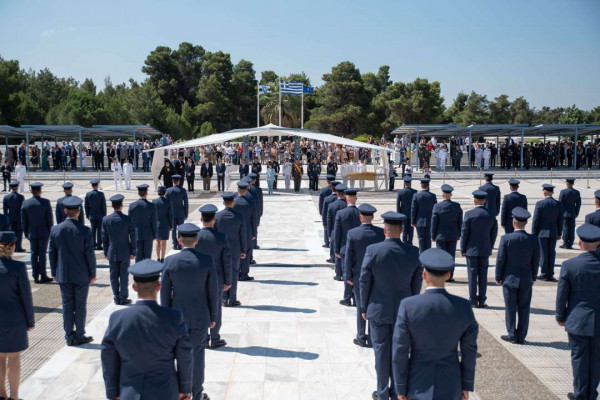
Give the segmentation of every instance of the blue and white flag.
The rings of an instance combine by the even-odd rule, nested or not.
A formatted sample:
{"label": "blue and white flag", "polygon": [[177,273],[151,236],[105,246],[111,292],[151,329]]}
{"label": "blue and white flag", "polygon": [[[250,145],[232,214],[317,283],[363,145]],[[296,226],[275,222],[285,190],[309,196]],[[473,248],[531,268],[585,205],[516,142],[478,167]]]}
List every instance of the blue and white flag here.
{"label": "blue and white flag", "polygon": [[303,91],[303,83],[299,82],[288,82],[280,81],[280,88],[281,94],[283,94],[302,95]]}
{"label": "blue and white flag", "polygon": [[314,86],[303,86],[303,93],[306,94],[313,94],[314,90]]}
{"label": "blue and white flag", "polygon": [[267,85],[260,85],[258,86],[260,94],[265,94],[270,92],[269,86]]}

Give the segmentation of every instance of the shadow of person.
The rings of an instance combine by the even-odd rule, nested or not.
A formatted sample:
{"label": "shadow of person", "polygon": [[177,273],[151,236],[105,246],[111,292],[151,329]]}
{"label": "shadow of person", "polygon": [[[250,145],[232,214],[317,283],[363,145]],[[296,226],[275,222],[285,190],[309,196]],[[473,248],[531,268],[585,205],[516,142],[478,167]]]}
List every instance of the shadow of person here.
{"label": "shadow of person", "polygon": [[260,346],[234,347],[224,346],[213,351],[229,352],[233,352],[249,356],[261,357],[278,358],[298,359],[305,360],[315,360],[319,358],[319,354],[307,351],[301,351],[272,348]]}

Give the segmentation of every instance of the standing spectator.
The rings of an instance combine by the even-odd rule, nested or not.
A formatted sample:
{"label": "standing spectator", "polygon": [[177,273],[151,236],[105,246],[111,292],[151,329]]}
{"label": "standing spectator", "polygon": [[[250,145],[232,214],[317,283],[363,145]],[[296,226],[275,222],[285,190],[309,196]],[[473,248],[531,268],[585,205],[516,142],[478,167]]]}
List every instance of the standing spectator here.
{"label": "standing spectator", "polygon": [[158,177],[159,181],[162,177],[164,182],[164,186],[168,188],[173,186],[172,179],[172,175],[174,175],[175,171],[170,161],[171,160],[165,159],[165,164],[162,168]]}
{"label": "standing spectator", "polygon": [[25,184],[26,173],[27,171],[25,165],[22,164],[21,160],[17,160],[17,166],[15,167],[15,171],[16,179],[19,181],[20,185],[20,192],[23,193]]}
{"label": "standing spectator", "polygon": [[194,192],[195,170],[195,165],[192,158],[188,158],[187,163],[185,167],[185,175],[189,192]]}
{"label": "standing spectator", "polygon": [[286,158],[286,159],[283,166],[283,171],[285,183],[285,187],[286,189],[290,189],[290,183],[292,172],[292,163],[291,163],[289,158]]}
{"label": "standing spectator", "polygon": [[111,171],[113,171],[113,175],[115,187],[115,191],[119,189],[119,185],[122,189],[123,187],[123,183],[122,179],[123,171],[122,167],[120,163],[118,163],[116,159],[113,159],[111,163]]}
{"label": "standing spectator", "polygon": [[292,175],[294,182],[294,190],[295,192],[299,192],[301,186],[301,182],[303,173],[303,168],[301,164],[299,159],[296,159],[293,165],[292,166]]}
{"label": "standing spectator", "polygon": [[224,185],[224,190],[229,190],[231,181],[231,171],[233,167],[231,163],[231,162],[230,158],[226,158],[225,178]]}
{"label": "standing spectator", "polygon": [[204,162],[201,166],[201,176],[203,179],[203,188],[204,192],[210,192],[210,187],[211,179],[213,175],[213,166],[208,157],[204,157]]}
{"label": "standing spectator", "polygon": [[7,192],[7,183],[10,183],[11,179],[11,173],[13,169],[12,169],[8,157],[5,161],[5,165],[3,165],[0,169],[2,172],[3,179],[3,183],[4,187],[3,188],[3,192]]}
{"label": "standing spectator", "polygon": [[130,160],[125,160],[125,162],[122,167],[124,179],[125,179],[125,185],[127,190],[131,190],[131,180],[133,169],[133,168],[132,164]]}
{"label": "standing spectator", "polygon": [[224,181],[226,169],[226,167],[225,163],[223,163],[221,158],[218,158],[217,161],[216,169],[217,177],[218,191],[224,191]]}
{"label": "standing spectator", "polygon": [[266,177],[268,188],[268,194],[272,195],[273,193],[273,187],[275,179],[275,170],[274,170],[272,162],[267,163],[267,170]]}

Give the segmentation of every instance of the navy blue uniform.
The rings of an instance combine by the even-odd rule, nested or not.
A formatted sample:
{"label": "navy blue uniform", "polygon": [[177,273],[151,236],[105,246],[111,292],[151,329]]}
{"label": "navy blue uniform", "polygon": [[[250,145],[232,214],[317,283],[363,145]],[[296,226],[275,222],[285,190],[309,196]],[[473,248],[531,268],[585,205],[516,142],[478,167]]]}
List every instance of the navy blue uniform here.
{"label": "navy blue uniform", "polygon": [[[327,223],[328,237],[331,241],[330,242],[330,253],[334,262],[336,261],[335,250],[335,246],[333,242],[334,237],[333,236],[335,225],[335,219],[337,212],[347,207],[347,204],[345,198],[339,199],[339,198],[334,201],[328,205],[327,210]],[[335,274],[337,278],[341,278],[342,272],[337,262],[336,263]]]}
{"label": "navy blue uniform", "polygon": [[600,208],[598,209],[597,209],[593,212],[585,216],[585,223],[593,224],[594,225],[600,227]]}
{"label": "navy blue uniform", "polygon": [[[65,195],[57,200],[55,212],[56,222],[57,225],[67,219],[65,212],[64,213],[65,208],[62,203],[65,198],[72,196],[70,195]],[[84,215],[83,206],[81,206],[80,209],[80,213],[78,219],[83,225],[84,223]]]}
{"label": "navy blue uniform", "polygon": [[86,194],[84,201],[84,208],[86,217],[90,222],[95,249],[101,249],[102,240],[101,233],[101,226],[103,218],[107,215],[106,199],[104,193],[96,189],[94,189]]}
{"label": "navy blue uniform", "polygon": [[160,196],[152,201],[156,208],[157,218],[157,240],[168,240],[171,229],[173,229],[173,220],[174,222],[173,214],[172,205],[170,200],[164,196]]}
{"label": "navy blue uniform", "polygon": [[253,200],[247,195],[243,196],[237,196],[234,201],[234,205],[233,210],[244,217],[246,229],[246,248],[243,250],[246,256],[240,263],[240,269],[239,276],[244,278],[248,277],[253,244],[252,237],[256,237],[258,225],[258,211]]}
{"label": "navy blue uniform", "polygon": [[207,331],[211,322],[216,322],[218,315],[218,309],[219,295],[217,274],[214,262],[211,256],[203,254],[192,248],[184,248],[180,253],[167,257],[164,262],[165,266],[162,277],[162,284],[160,296],[162,305],[181,311],[188,329],[193,348],[193,396],[202,399],[205,362],[205,350],[208,339]]}
{"label": "navy blue uniform", "polygon": [[[406,187],[397,191],[396,211],[405,215],[409,217],[411,216],[412,202],[413,198],[417,191],[411,187]],[[411,220],[408,217],[403,223],[403,229],[402,238],[405,243],[412,244],[414,233],[414,229],[411,224]]]}
{"label": "navy blue uniform", "polygon": [[223,299],[229,301],[237,301],[237,286],[240,269],[241,254],[245,252],[247,247],[248,239],[244,217],[232,208],[226,208],[215,215],[215,228],[217,231],[225,234],[228,242],[231,259],[231,288],[223,294]]}
{"label": "navy blue uniform", "polygon": [[598,399],[598,393],[597,389],[600,382],[600,290],[600,255],[596,252],[585,252],[574,258],[564,261],[562,265],[558,284],[556,306],[556,321],[565,323],[565,329],[568,333],[574,380],[574,393],[577,399]]}
{"label": "navy blue uniform", "polygon": [[74,219],[67,220],[51,228],[49,254],[51,271],[52,275],[60,285],[62,298],[65,339],[69,342],[78,341],[84,337],[87,306],[87,299],[89,290],[90,280],[96,278],[96,262],[91,229]]}
{"label": "navy blue uniform", "polygon": [[375,354],[375,366],[377,377],[377,393],[380,399],[386,399],[395,397],[393,393],[395,387],[392,372],[392,339],[394,326],[401,300],[420,293],[422,281],[422,269],[419,259],[419,252],[417,248],[398,239],[387,238],[383,242],[370,245],[367,249],[361,269],[359,285],[360,289],[361,311],[365,313],[370,325],[371,340]]}
{"label": "navy blue uniform", "polygon": [[30,241],[31,260],[32,272],[34,279],[43,278],[47,278],[46,263],[46,255],[48,248],[48,242],[50,235],[50,231],[53,225],[52,208],[49,200],[36,196],[25,200],[21,209],[21,218],[23,230],[25,235]]}
{"label": "navy blue uniform", "polygon": [[[360,217],[360,213],[358,209],[355,205],[350,205],[336,213],[333,234],[333,238],[334,252],[341,255],[341,259],[336,256],[335,261],[335,266],[336,276],[342,277],[344,273],[343,269],[346,250],[347,233],[352,229],[361,225]],[[344,284],[344,290],[343,301],[350,301],[352,297],[352,285],[349,285],[346,280],[343,280]]]}
{"label": "navy blue uniform", "polygon": [[192,349],[187,328],[184,322],[181,312],[166,307],[162,307],[152,300],[139,300],[135,305],[113,312],[110,316],[109,323],[102,344],[101,357],[106,394],[109,399],[119,397],[123,400],[130,399],[150,399],[179,400],[179,393],[192,393],[192,370],[193,366]]}
{"label": "navy blue uniform", "polygon": [[[509,338],[519,343],[524,341],[528,331],[531,298],[533,283],[536,279],[540,254],[539,239],[523,230],[518,230],[502,237],[499,244],[496,265],[496,282],[502,282],[505,305],[505,320]],[[516,322],[518,314],[518,327]]]}
{"label": "navy blue uniform", "polygon": [[537,202],[534,210],[532,226],[532,234],[539,238],[541,249],[540,257],[541,279],[553,279],[556,254],[556,243],[562,228],[563,209],[559,202],[550,196],[547,197]]}
{"label": "navy blue uniform", "polygon": [[10,224],[10,229],[17,235],[16,247],[16,251],[23,251],[22,242],[23,231],[21,219],[21,209],[24,202],[24,196],[17,192],[14,191],[4,196],[3,201],[3,213],[8,216]]}
{"label": "navy blue uniform", "polygon": [[500,205],[501,193],[499,187],[490,182],[487,182],[478,189],[487,193],[485,206],[488,208],[494,217],[498,216],[500,209]]}
{"label": "navy blue uniform", "polygon": [[28,348],[28,340],[27,329],[35,326],[34,313],[30,283],[27,276],[27,272],[25,263],[7,258],[2,257],[0,260],[0,353],[9,353],[20,352]]}
{"label": "navy blue uniform", "polygon": [[575,228],[576,218],[578,217],[582,203],[580,193],[579,191],[573,188],[562,189],[559,195],[559,203],[561,204],[563,211],[563,216],[562,237],[564,245],[568,248],[571,248],[575,240]]}
{"label": "navy blue uniform", "polygon": [[[445,289],[441,288],[428,288],[423,294],[405,299],[400,305],[393,336],[393,376],[396,394],[406,396],[410,399],[460,399],[463,391],[473,391],[474,387],[477,347],[478,325],[468,301],[460,297],[449,294]],[[457,353],[457,344],[460,344],[460,361]]]}
{"label": "navy blue uniform", "polygon": [[[318,207],[319,213],[322,217],[323,215],[323,206],[325,199],[331,195],[332,193],[331,185],[329,185],[319,190],[319,205]],[[324,229],[324,244],[329,247],[329,243],[326,229]]]}
{"label": "navy blue uniform", "polygon": [[[258,215],[257,227],[260,226],[260,220],[263,214],[263,193],[262,189],[258,185],[258,177],[256,183],[248,185],[248,191],[251,195],[257,208],[257,217]],[[256,249],[257,246],[258,230],[252,245],[252,249]],[[253,252],[251,252],[251,261],[253,258]]]}
{"label": "navy blue uniform", "polygon": [[153,240],[157,238],[157,217],[156,208],[154,204],[143,198],[141,198],[129,205],[128,215],[131,217],[135,228],[136,242],[136,263],[142,260],[151,258]]}
{"label": "navy blue uniform", "polygon": [[500,216],[501,225],[504,229],[506,234],[510,233],[514,231],[513,223],[512,210],[517,207],[520,207],[526,210],[528,205],[527,197],[515,191],[508,194],[504,196],[502,203],[501,212]]}
{"label": "navy blue uniform", "polygon": [[411,224],[416,227],[419,244],[419,251],[422,252],[430,248],[431,248],[431,223],[433,208],[437,201],[436,196],[428,190],[423,190],[414,194],[411,207]]}
{"label": "navy blue uniform", "polygon": [[165,197],[171,201],[173,213],[172,243],[174,248],[178,248],[177,226],[183,224],[188,217],[189,207],[187,191],[183,188],[179,186],[174,186],[167,189]]}
{"label": "navy blue uniform", "polygon": [[468,271],[469,297],[472,305],[485,305],[487,286],[487,276],[489,264],[489,256],[491,255],[493,246],[497,236],[497,222],[495,217],[491,211],[486,207],[482,206],[477,207],[465,213],[461,233],[461,253],[466,256],[467,267]]}
{"label": "navy blue uniform", "polygon": [[330,205],[338,199],[337,195],[334,191],[332,194],[328,196],[324,199],[323,204],[320,211],[322,219],[322,223],[324,228],[324,238],[327,245],[330,249],[330,257],[332,261],[334,256],[333,252],[334,250],[329,241],[328,217],[328,210]]}
{"label": "navy blue uniform", "polygon": [[116,211],[102,219],[102,241],[104,254],[109,262],[110,272],[110,279],[114,302],[118,304],[122,304],[128,299],[128,269],[130,265],[130,257],[136,255],[136,243],[135,230],[132,219],[120,211]]}
{"label": "navy blue uniform", "polygon": [[[449,200],[445,200],[434,205],[432,213],[431,232],[431,236],[436,242],[436,247],[446,251],[455,258],[457,242],[460,236],[463,219],[463,212],[459,203]],[[451,271],[451,279],[454,272],[454,267]]]}

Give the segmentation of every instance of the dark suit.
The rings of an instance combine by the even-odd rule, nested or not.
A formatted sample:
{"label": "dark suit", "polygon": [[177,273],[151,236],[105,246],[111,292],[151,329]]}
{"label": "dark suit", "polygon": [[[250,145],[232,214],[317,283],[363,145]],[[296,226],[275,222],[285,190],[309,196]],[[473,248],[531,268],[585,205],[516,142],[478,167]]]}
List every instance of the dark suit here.
{"label": "dark suit", "polygon": [[[49,253],[51,273],[60,286],[62,298],[64,327],[66,340],[80,340],[85,334],[86,309],[90,280],[96,277],[96,261],[91,230],[77,220],[67,219],[68,220],[51,228]],[[72,330],[75,324],[75,331]]]}
{"label": "dark suit", "polygon": [[566,188],[561,191],[559,197],[559,203],[561,204],[563,211],[563,217],[562,236],[563,242],[569,249],[573,245],[575,238],[575,228],[576,218],[578,217],[582,203],[580,193],[579,191],[573,188]]}
{"label": "dark suit", "polygon": [[508,194],[504,196],[502,203],[500,218],[501,224],[507,234],[514,231],[513,224],[512,210],[517,207],[521,207],[527,210],[528,203],[527,201],[527,197],[515,191]]}
{"label": "dark suit", "polygon": [[196,166],[193,162],[191,165],[186,163],[184,170],[185,170],[185,176],[187,183],[188,187],[188,191],[193,192],[194,192],[195,171]]}
{"label": "dark suit", "polygon": [[[496,282],[502,282],[505,305],[505,316],[507,331],[510,338],[519,342],[524,341],[528,330],[531,298],[533,283],[536,279],[540,253],[539,240],[533,235],[529,234],[523,230],[519,230],[502,237],[499,244],[496,265]],[[515,325],[518,312],[518,326]]]}
{"label": "dark suit", "polygon": [[487,287],[487,276],[489,264],[489,260],[497,234],[497,221],[491,210],[483,206],[478,206],[473,209],[465,212],[461,233],[461,253],[465,255],[467,264],[469,289],[469,298],[472,304],[485,304]]}
{"label": "dark suit", "polygon": [[11,228],[10,229],[17,235],[16,248],[17,251],[23,251],[22,242],[23,230],[21,218],[21,209],[24,202],[24,196],[17,192],[14,191],[4,196],[3,201],[3,213],[8,216]]}
{"label": "dark suit", "polygon": [[217,274],[213,258],[208,255],[200,253],[192,248],[185,248],[179,253],[165,258],[162,280],[162,286],[160,296],[162,305],[181,311],[188,329],[193,348],[193,396],[202,399],[205,361],[205,350],[208,338],[207,331],[211,322],[216,322],[218,315],[219,291]]}
{"label": "dark suit", "polygon": [[499,187],[490,182],[487,182],[478,189],[487,192],[487,194],[485,206],[491,211],[493,216],[495,217],[499,214],[500,210],[500,205],[501,193]]}
{"label": "dark suit", "polygon": [[431,248],[431,222],[433,207],[437,202],[436,196],[428,190],[423,190],[414,194],[411,207],[411,212],[410,216],[412,225],[416,227],[419,244],[420,253],[430,248]]}
{"label": "dark suit", "polygon": [[[64,210],[65,210],[63,203],[64,199],[65,199],[71,195],[67,195],[58,199],[56,205],[55,214],[56,220],[56,224],[58,224],[62,222],[67,219],[67,217]],[[84,223],[84,213],[83,206],[81,206],[80,209],[80,213],[78,219],[83,225]]]}
{"label": "dark suit", "polygon": [[203,179],[203,190],[208,191],[210,191],[210,182],[213,175],[213,167],[212,163],[208,162],[210,163],[202,163],[201,166],[201,176]]}
{"label": "dark suit", "polygon": [[225,234],[228,242],[231,258],[231,288],[223,294],[223,300],[237,301],[237,286],[240,269],[241,253],[245,252],[247,247],[248,239],[244,217],[232,208],[226,208],[216,214],[215,230]]}
{"label": "dark suit", "polygon": [[[323,206],[325,199],[331,195],[332,193],[331,185],[328,185],[320,190],[319,195],[319,203],[318,210],[319,208],[319,213],[322,217],[323,213]],[[329,243],[327,235],[327,231],[328,230],[324,229],[324,244],[328,246],[329,246]]]}
{"label": "dark suit", "polygon": [[130,257],[136,255],[136,240],[134,224],[131,218],[118,210],[103,218],[102,227],[102,241],[104,254],[109,262],[111,287],[113,292],[113,298],[116,303],[125,301],[128,297],[128,269],[130,265]]}
{"label": "dark suit", "polygon": [[258,210],[250,196],[248,194],[244,196],[237,196],[234,201],[234,205],[233,210],[244,217],[246,232],[246,248],[242,251],[247,255],[244,259],[240,261],[240,268],[239,277],[248,277],[250,266],[250,262],[252,253],[253,243],[252,237],[256,237],[258,225]]}
{"label": "dark suit", "polygon": [[240,179],[246,177],[249,173],[249,167],[247,164],[245,165],[240,164],[239,167],[239,171]]}
{"label": "dark suit", "polygon": [[[393,335],[393,376],[396,394],[408,396],[409,399],[453,399],[460,399],[463,391],[473,391],[477,353],[478,326],[468,301],[460,297],[449,294],[444,288],[432,288],[426,290],[423,294],[405,299],[400,305]],[[457,344],[460,344],[460,361],[457,352]]]}
{"label": "dark suit", "polygon": [[361,305],[361,312],[365,313],[370,324],[371,340],[375,354],[375,366],[377,377],[377,393],[380,399],[387,399],[392,395],[395,387],[392,372],[392,341],[393,331],[400,303],[403,299],[420,293],[422,281],[422,268],[419,261],[419,252],[417,248],[398,239],[392,239],[388,238],[382,242],[371,245],[367,248],[361,269],[359,284]]}
{"label": "dark suit", "polygon": [[49,200],[37,196],[29,199],[25,200],[21,209],[21,221],[24,233],[30,242],[32,274],[35,279],[39,277],[47,277],[46,264],[46,255],[48,248],[48,240],[53,223],[52,210]]}
{"label": "dark suit", "polygon": [[187,191],[183,188],[176,186],[168,188],[165,195],[171,202],[173,213],[173,219],[172,241],[173,247],[177,247],[178,243],[178,239],[177,226],[183,224],[187,218],[189,213],[189,207]]}
{"label": "dark suit", "polygon": [[574,380],[574,393],[578,399],[598,399],[598,393],[597,389],[600,382],[600,290],[600,255],[596,252],[585,252],[574,258],[564,261],[562,265],[558,284],[556,306],[556,321],[565,323],[565,329],[568,334]]}
{"label": "dark suit", "polygon": [[404,214],[408,217],[403,223],[403,229],[402,238],[405,243],[412,244],[414,232],[414,228],[412,227],[410,218],[411,214],[412,202],[413,198],[417,191],[411,187],[406,187],[397,191],[396,208],[397,212]]}
{"label": "dark suit", "polygon": [[154,204],[143,198],[142,197],[129,205],[129,210],[128,214],[131,218],[135,228],[136,242],[136,263],[145,259],[151,258],[153,240],[157,238],[157,217],[156,208]]}
{"label": "dark suit", "polygon": [[225,190],[224,185],[224,180],[226,169],[226,164],[221,162],[222,163],[217,163],[216,168],[217,177],[218,191],[223,191]]}
{"label": "dark suit", "polygon": [[[341,258],[335,257],[335,266],[336,276],[343,276],[343,262],[346,251],[346,238],[348,231],[361,225],[360,217],[360,213],[358,209],[355,205],[350,205],[336,213],[333,234],[334,253],[341,254]],[[350,301],[352,297],[352,285],[349,285],[345,279],[344,282],[344,290],[343,301]]]}
{"label": "dark suit", "polygon": [[554,267],[556,255],[556,245],[557,239],[560,234],[562,227],[563,209],[559,202],[550,196],[547,196],[546,198],[537,202],[534,210],[532,226],[532,234],[536,235],[539,239],[541,248],[540,258],[541,276],[550,280],[554,275]]}
{"label": "dark suit", "polygon": [[135,305],[113,312],[110,316],[109,323],[102,342],[101,358],[107,399],[119,397],[123,400],[130,399],[146,399],[179,400],[179,393],[192,393],[192,373],[193,363],[191,342],[181,312],[165,307],[161,307],[153,300],[139,300]]}

